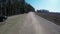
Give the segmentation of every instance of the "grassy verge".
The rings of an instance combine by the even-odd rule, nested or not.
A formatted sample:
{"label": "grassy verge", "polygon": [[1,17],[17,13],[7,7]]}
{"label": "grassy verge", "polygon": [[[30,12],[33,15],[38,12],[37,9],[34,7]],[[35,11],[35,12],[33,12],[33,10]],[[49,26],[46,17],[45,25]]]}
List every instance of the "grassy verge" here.
{"label": "grassy verge", "polygon": [[58,25],[60,25],[60,15],[53,14],[45,13],[36,13],[37,15],[42,17]]}

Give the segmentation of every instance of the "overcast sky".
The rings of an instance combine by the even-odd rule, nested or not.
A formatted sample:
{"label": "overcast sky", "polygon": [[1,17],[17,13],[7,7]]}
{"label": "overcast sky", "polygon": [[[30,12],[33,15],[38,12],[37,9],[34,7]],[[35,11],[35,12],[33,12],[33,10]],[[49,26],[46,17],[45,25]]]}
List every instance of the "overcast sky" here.
{"label": "overcast sky", "polygon": [[36,10],[42,9],[46,9],[50,11],[51,12],[60,12],[60,0],[26,0],[26,2],[32,5],[35,9]]}

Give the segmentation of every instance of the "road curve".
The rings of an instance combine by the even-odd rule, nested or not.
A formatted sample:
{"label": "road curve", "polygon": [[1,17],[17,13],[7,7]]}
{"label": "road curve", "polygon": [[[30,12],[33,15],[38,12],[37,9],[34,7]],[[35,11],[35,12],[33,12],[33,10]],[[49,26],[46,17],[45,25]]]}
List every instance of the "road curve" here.
{"label": "road curve", "polygon": [[31,13],[21,15],[17,15],[12,17],[10,17],[7,19],[7,23],[5,25],[1,26],[0,27],[0,34],[60,34],[60,26],[57,25],[41,17],[36,15],[34,12],[29,12]]}

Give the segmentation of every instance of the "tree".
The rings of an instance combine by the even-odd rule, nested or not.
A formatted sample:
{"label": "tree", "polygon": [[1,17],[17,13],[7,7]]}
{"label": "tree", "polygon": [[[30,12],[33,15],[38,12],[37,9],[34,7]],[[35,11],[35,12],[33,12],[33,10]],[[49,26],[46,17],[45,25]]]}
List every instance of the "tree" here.
{"label": "tree", "polygon": [[37,10],[37,12],[42,13],[49,13],[49,10],[41,9],[43,10]]}
{"label": "tree", "polygon": [[[11,16],[11,15],[16,15],[16,14],[23,14],[23,13],[27,13],[31,11],[35,11],[35,9],[29,4],[25,2],[25,0],[13,0],[15,2],[11,3],[12,0],[8,0],[8,1],[7,0],[3,0],[3,2],[0,2],[0,3],[3,3],[3,5],[2,5],[3,7],[2,8],[0,7],[2,10],[0,11],[2,15],[3,14],[3,15]],[[7,1],[7,2],[6,2]],[[1,5],[0,6],[1,6]]]}
{"label": "tree", "polygon": [[35,11],[35,10],[30,4],[26,3],[25,4],[25,12],[27,13],[31,11]]}

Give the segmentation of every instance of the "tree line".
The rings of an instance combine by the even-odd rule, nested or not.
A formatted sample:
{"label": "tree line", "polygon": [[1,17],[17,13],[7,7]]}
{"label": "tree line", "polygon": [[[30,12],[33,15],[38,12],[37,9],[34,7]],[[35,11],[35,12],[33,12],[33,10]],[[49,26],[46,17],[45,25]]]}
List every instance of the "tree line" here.
{"label": "tree line", "polygon": [[27,13],[31,11],[35,11],[35,9],[29,4],[25,2],[25,0],[18,2],[20,1],[17,1],[13,3],[12,4],[10,0],[6,3],[3,2],[7,2],[3,0],[3,1],[0,2],[0,15],[4,15],[8,16],[20,14]]}

